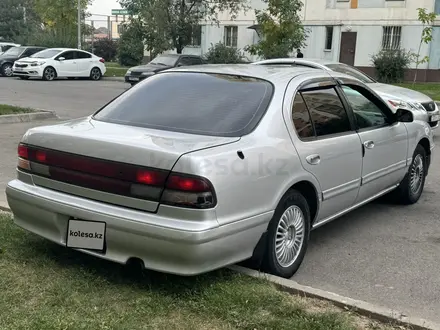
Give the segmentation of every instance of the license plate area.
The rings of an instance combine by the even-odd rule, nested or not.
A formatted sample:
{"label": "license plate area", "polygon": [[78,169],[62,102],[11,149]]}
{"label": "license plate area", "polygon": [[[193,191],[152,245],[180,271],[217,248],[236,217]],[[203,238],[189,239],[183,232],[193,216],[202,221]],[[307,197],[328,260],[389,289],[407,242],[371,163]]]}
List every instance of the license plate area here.
{"label": "license plate area", "polygon": [[129,77],[129,80],[132,81],[139,81],[139,78],[137,77]]}
{"label": "license plate area", "polygon": [[66,246],[70,248],[90,250],[100,252],[104,252],[105,248],[106,222],[90,221],[72,218],[68,220],[68,225],[66,241]]}
{"label": "license plate area", "polygon": [[432,115],[431,117],[431,121],[435,121],[433,122],[438,121],[440,120],[440,115]]}

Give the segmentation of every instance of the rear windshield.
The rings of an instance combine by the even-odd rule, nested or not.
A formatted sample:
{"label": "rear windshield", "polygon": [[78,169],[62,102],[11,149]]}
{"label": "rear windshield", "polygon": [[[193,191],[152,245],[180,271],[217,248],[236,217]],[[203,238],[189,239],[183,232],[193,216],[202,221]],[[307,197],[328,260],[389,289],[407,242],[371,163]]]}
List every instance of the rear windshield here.
{"label": "rear windshield", "polygon": [[254,78],[220,74],[180,72],[167,72],[158,74],[131,88],[95,114],[94,119],[115,123],[171,131],[203,135],[236,137],[248,134],[255,128],[267,109],[273,93],[273,87],[269,82]]}

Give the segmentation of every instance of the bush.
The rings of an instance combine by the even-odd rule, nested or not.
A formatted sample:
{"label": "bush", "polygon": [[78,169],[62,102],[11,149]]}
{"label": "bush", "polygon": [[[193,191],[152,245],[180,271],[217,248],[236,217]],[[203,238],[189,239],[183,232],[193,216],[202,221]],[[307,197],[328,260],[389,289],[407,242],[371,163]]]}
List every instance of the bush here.
{"label": "bush", "polygon": [[376,54],[372,56],[372,61],[375,67],[378,80],[385,83],[393,83],[402,82],[404,79],[405,71],[409,66],[412,61],[412,57],[411,53],[401,49],[397,49],[395,50],[383,50]]}
{"label": "bush", "polygon": [[119,41],[118,54],[119,63],[123,66],[129,66],[129,67],[138,65],[142,62],[144,55],[144,47],[141,34],[137,29],[129,26],[128,25],[124,32],[121,36]]}
{"label": "bush", "polygon": [[225,46],[223,43],[218,43],[214,45],[212,44],[208,51],[205,55],[205,59],[206,59],[208,63],[215,64],[229,64],[242,63],[244,62],[242,58],[243,54],[237,49],[230,47]]}
{"label": "bush", "polygon": [[92,52],[97,56],[104,58],[105,61],[113,61],[117,58],[116,57],[118,49],[118,43],[109,38],[106,38],[102,39],[95,40],[93,46],[93,50]]}

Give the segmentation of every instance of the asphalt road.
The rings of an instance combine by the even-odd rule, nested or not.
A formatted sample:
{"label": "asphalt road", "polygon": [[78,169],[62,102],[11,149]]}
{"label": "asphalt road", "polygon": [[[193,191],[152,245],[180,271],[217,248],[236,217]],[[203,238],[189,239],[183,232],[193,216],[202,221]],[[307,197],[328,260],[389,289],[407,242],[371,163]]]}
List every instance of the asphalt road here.
{"label": "asphalt road", "polygon": [[90,115],[115,97],[119,95],[129,88],[129,84],[121,81],[111,81],[105,80],[96,82],[87,80],[60,80],[49,82],[38,80],[32,80],[24,81],[17,79],[0,77],[0,103],[33,108],[56,111],[61,118],[76,118]]}
{"label": "asphalt road", "polygon": [[[440,155],[435,154],[422,198],[418,204],[406,207],[375,202],[365,206],[331,223],[312,232],[312,239],[304,263],[293,279],[301,284],[326,290],[350,297],[389,307],[416,316],[440,322],[440,261]],[[80,117],[91,113],[127,88],[123,82],[104,81],[100,82],[78,81],[62,81],[50,83],[35,81],[19,81],[7,79],[0,79],[0,103],[4,103],[56,110],[64,118]],[[38,123],[24,123],[9,125],[0,125],[0,191],[4,191],[6,183],[15,176],[16,156],[16,146],[23,133],[30,127],[52,123],[52,120]],[[5,195],[0,193],[0,203],[5,201]],[[436,143],[440,146],[440,134],[437,133]]]}

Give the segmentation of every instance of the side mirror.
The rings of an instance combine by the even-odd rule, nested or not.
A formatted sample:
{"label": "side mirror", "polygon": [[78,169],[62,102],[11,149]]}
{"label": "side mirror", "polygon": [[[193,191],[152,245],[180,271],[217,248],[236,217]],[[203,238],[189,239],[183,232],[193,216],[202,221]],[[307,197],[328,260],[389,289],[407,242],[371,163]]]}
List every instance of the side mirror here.
{"label": "side mirror", "polygon": [[61,57],[57,60],[61,62],[65,60],[65,58],[63,57]]}
{"label": "side mirror", "polygon": [[413,122],[414,120],[414,116],[412,112],[406,109],[404,109],[398,108],[396,112],[396,118],[398,122]]}

